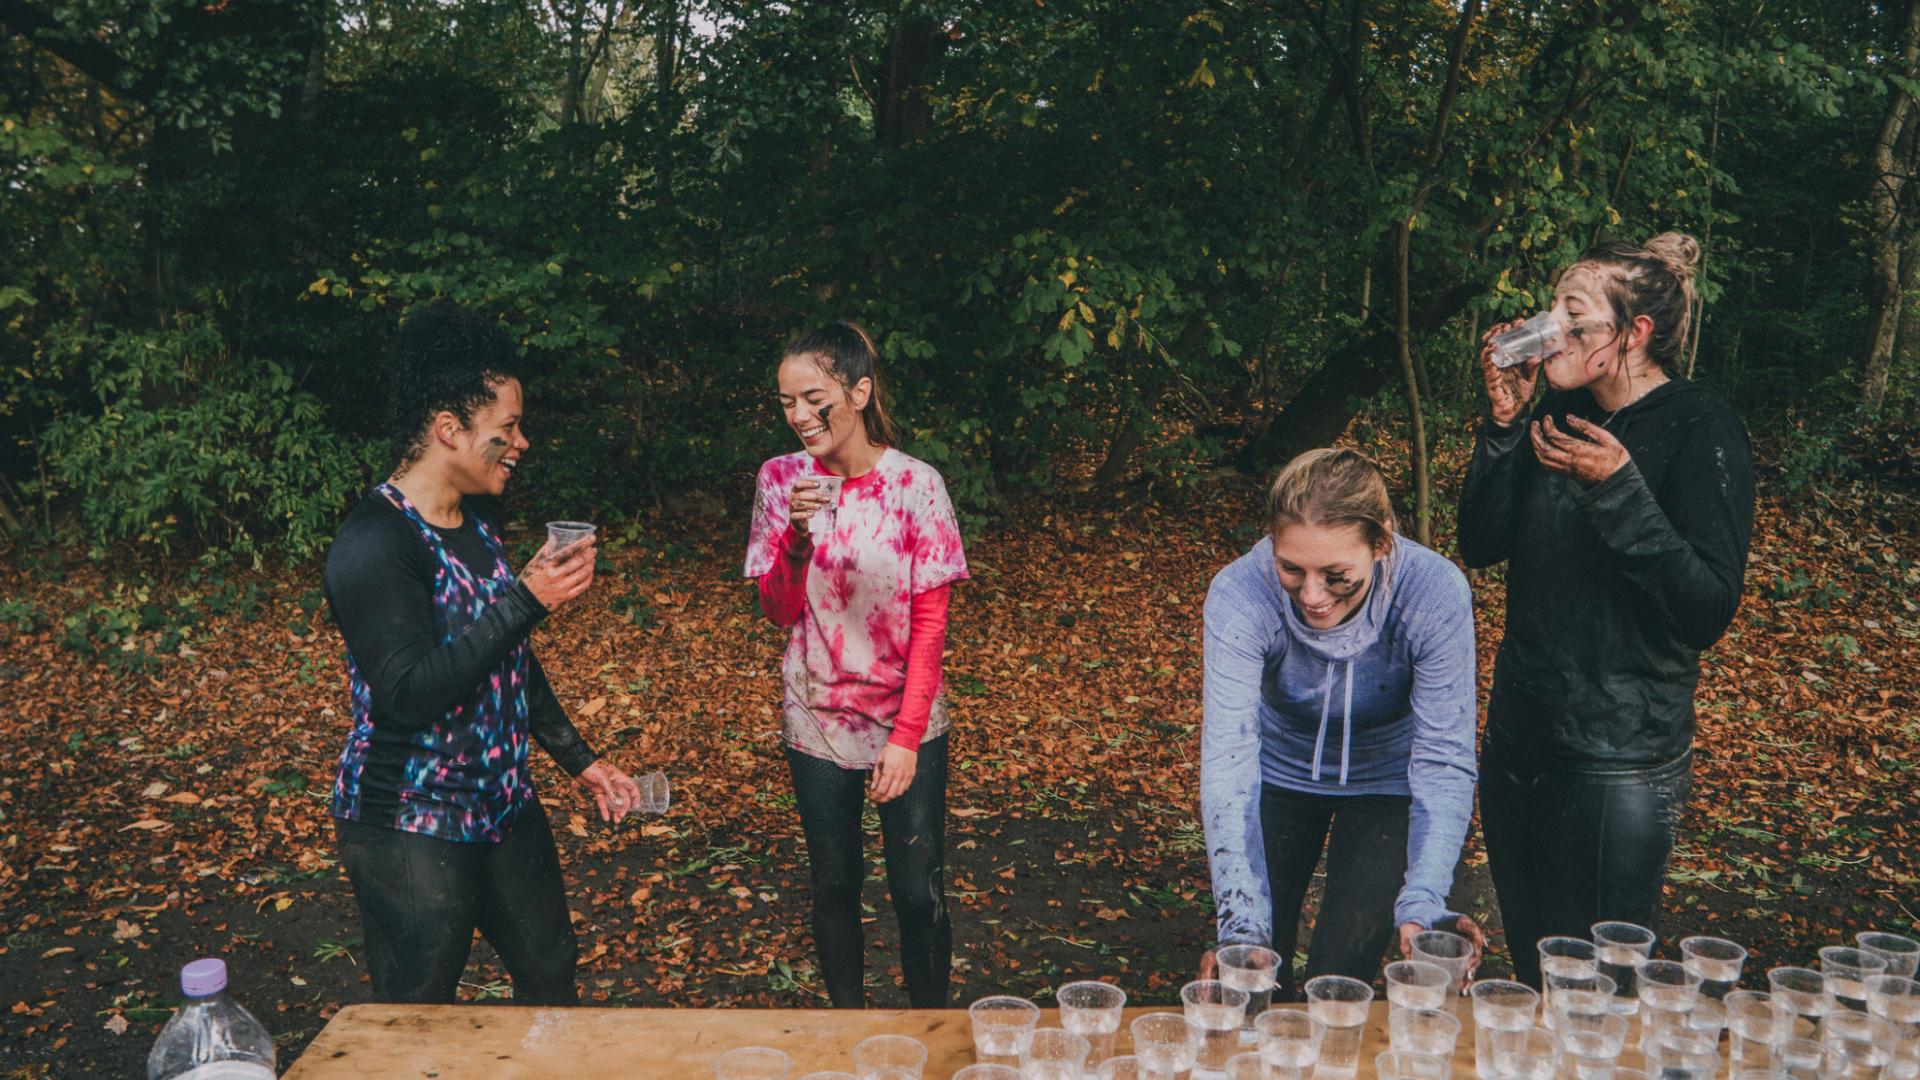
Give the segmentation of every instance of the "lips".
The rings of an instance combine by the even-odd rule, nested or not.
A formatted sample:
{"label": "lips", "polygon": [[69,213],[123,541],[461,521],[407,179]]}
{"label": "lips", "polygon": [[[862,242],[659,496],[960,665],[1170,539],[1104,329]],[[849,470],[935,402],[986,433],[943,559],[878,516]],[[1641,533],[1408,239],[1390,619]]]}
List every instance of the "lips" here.
{"label": "lips", "polygon": [[816,424],[808,427],[796,428],[796,432],[804,442],[811,442],[824,436],[829,431],[826,424]]}

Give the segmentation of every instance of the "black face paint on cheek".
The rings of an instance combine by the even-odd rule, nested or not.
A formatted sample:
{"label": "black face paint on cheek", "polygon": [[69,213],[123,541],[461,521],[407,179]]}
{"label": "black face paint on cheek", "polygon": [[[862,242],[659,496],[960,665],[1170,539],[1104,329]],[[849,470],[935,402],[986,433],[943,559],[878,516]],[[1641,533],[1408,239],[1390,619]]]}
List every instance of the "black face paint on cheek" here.
{"label": "black face paint on cheek", "polygon": [[1365,581],[1337,582],[1329,581],[1326,586],[1329,593],[1338,599],[1343,600],[1350,598],[1364,586]]}
{"label": "black face paint on cheek", "polygon": [[832,411],[836,406],[829,404],[821,407],[817,414],[817,418],[820,423],[830,427],[830,415]]}
{"label": "black face paint on cheek", "polygon": [[483,459],[490,468],[501,463],[509,447],[508,441],[496,436],[489,439],[483,449],[482,454]]}

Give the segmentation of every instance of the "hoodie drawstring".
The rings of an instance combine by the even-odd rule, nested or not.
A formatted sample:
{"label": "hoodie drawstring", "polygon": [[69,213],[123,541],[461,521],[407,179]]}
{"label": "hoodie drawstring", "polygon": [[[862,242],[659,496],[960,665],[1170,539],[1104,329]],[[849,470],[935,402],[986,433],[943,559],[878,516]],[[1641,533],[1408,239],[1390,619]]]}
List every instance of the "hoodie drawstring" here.
{"label": "hoodie drawstring", "polygon": [[[1348,781],[1352,727],[1353,662],[1349,658],[1345,663],[1346,673],[1343,716],[1343,740],[1341,750],[1340,785],[1345,786]],[[1329,719],[1335,665],[1335,661],[1328,661],[1323,688],[1323,709],[1316,741],[1312,771],[1312,780],[1319,782]]]}

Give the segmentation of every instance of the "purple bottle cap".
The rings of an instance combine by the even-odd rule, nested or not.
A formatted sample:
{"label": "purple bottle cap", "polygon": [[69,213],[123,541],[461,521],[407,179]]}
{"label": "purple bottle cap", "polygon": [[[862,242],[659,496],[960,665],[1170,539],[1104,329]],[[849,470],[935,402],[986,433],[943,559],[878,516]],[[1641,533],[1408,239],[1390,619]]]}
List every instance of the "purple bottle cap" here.
{"label": "purple bottle cap", "polygon": [[216,958],[202,958],[186,964],[181,970],[180,980],[183,993],[188,996],[199,997],[220,993],[226,989],[228,980],[226,966],[223,960]]}

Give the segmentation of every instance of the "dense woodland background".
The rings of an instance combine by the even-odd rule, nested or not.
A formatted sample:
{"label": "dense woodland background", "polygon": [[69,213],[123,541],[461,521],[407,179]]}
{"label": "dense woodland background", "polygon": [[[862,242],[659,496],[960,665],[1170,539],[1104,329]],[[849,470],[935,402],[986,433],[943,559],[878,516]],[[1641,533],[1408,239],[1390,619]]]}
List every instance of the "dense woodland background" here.
{"label": "dense woodland background", "polygon": [[[738,501],[758,460],[786,446],[768,397],[778,343],[801,327],[845,315],[877,330],[913,452],[939,466],[970,517],[1068,487],[1142,478],[1176,484],[1223,462],[1257,473],[1339,434],[1369,402],[1393,408],[1419,452],[1433,425],[1475,407],[1478,329],[1543,304],[1555,272],[1595,238],[1691,230],[1707,248],[1700,329],[1684,366],[1734,397],[1802,486],[1885,464],[1908,447],[1920,398],[1920,221],[1914,217],[1916,8],[1912,3],[1337,0],[1201,4],[1034,0],[973,5],[625,0],[0,0],[0,526],[124,553],[311,555],[387,462],[377,403],[381,342],[412,303],[447,295],[504,317],[526,349],[538,442],[514,498],[528,510],[626,517],[696,491]],[[1070,474],[1061,462],[1091,453],[1092,474]]]}

